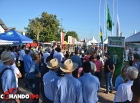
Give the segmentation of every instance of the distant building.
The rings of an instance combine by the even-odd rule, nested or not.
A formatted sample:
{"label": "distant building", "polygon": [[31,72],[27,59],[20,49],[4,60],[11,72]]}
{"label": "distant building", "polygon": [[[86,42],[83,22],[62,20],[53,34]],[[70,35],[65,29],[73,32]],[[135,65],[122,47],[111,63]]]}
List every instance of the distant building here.
{"label": "distant building", "polygon": [[9,29],[7,27],[2,20],[0,18],[0,33],[3,33]]}

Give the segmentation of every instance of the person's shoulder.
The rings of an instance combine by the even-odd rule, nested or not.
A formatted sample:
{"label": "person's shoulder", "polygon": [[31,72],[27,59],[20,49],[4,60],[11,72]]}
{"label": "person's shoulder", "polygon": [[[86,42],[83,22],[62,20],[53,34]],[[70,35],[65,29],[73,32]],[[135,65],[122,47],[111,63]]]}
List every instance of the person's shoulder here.
{"label": "person's shoulder", "polygon": [[92,75],[93,79],[97,82],[99,83],[100,82],[98,78],[97,77]]}
{"label": "person's shoulder", "polygon": [[11,76],[15,74],[14,73],[10,67],[9,69],[5,70],[3,74],[4,78],[6,76],[10,78],[13,77]]}
{"label": "person's shoulder", "polygon": [[126,89],[130,86],[126,83],[128,82],[120,84],[118,88],[124,90],[128,90]]}
{"label": "person's shoulder", "polygon": [[74,79],[74,84],[78,86],[79,85],[81,85],[81,83],[79,79],[75,78]]}

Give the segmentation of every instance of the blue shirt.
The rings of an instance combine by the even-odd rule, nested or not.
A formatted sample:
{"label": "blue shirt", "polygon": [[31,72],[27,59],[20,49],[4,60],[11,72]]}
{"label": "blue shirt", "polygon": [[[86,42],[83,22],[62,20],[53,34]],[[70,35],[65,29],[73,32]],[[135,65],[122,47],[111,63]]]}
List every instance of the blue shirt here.
{"label": "blue shirt", "polygon": [[49,70],[50,71],[43,76],[44,89],[45,95],[49,100],[54,101],[54,97],[57,85],[57,82],[59,78],[56,73],[56,72]]}
{"label": "blue shirt", "polygon": [[30,69],[32,63],[32,59],[30,55],[26,54],[23,58],[24,64],[24,68],[26,73],[28,73]]}
{"label": "blue shirt", "polygon": [[78,68],[80,68],[82,65],[81,59],[78,55],[74,55],[69,58],[73,61],[71,62],[73,62],[78,64]]}
{"label": "blue shirt", "polygon": [[115,83],[115,89],[117,90],[119,85],[123,83],[124,81],[123,77],[120,75],[116,78]]}
{"label": "blue shirt", "polygon": [[32,62],[30,70],[28,74],[28,78],[31,79],[35,79],[36,77],[36,73],[37,75],[40,71],[39,67],[39,63],[38,65],[35,61],[33,62]]}
{"label": "blue shirt", "polygon": [[12,66],[4,65],[3,66],[0,72],[2,72],[2,70],[4,70],[6,68],[10,68],[10,71],[9,69],[4,72],[1,78],[2,80],[2,88],[4,92],[5,92],[12,88],[17,88],[16,84],[16,80],[14,72],[12,68],[10,67]]}
{"label": "blue shirt", "polygon": [[59,63],[61,63],[63,60],[64,56],[61,52],[57,52],[54,56],[53,54],[53,58],[57,58]]}
{"label": "blue shirt", "polygon": [[82,88],[82,86],[79,80],[75,78],[70,74],[65,74],[63,77],[58,80],[56,93],[54,101],[54,103],[83,103]]}
{"label": "blue shirt", "polygon": [[100,88],[100,83],[98,78],[94,76],[90,73],[86,73],[81,77],[79,78],[80,82],[81,82],[82,86],[83,95],[84,103],[96,103],[98,100],[98,93],[97,93]]}

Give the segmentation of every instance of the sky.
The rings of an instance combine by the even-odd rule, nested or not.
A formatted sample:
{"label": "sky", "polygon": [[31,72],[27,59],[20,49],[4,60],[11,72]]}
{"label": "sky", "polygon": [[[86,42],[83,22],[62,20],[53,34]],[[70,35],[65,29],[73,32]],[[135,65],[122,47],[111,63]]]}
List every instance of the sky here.
{"label": "sky", "polygon": [[[57,15],[57,18],[60,22],[62,18],[62,26],[65,30],[66,32],[69,31],[75,31],[78,35],[80,40],[81,39],[90,39],[94,36],[97,41],[100,41],[99,34],[99,28],[101,24],[101,26],[103,33],[103,37],[105,40],[106,36],[111,36],[111,32],[106,30],[105,21],[106,23],[105,16],[105,1],[108,4],[111,16],[112,19],[114,24],[113,28],[113,32],[112,36],[116,36],[116,24],[117,20],[116,19],[118,13],[120,24],[120,30],[122,33],[124,37],[128,37],[134,33],[134,31],[139,32],[140,30],[140,0],[114,0],[114,11],[113,8],[113,0],[106,0],[101,0],[101,5],[99,7],[100,1],[100,0],[0,0],[0,17],[3,21],[7,27],[16,27],[17,30],[23,30],[24,32],[24,27],[28,27],[29,19],[32,19],[36,17],[40,17],[41,13],[43,12],[47,12],[48,14],[52,14]],[[113,14],[113,10],[114,12],[114,17]]]}

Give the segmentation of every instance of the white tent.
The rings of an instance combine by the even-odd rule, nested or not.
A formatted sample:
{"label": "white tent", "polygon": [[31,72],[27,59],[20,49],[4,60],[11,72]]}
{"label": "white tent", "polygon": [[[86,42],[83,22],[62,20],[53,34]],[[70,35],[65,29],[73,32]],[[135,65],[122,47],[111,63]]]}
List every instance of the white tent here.
{"label": "white tent", "polygon": [[95,40],[94,35],[90,41],[92,43],[99,43]]}
{"label": "white tent", "polygon": [[139,43],[140,41],[140,32],[139,32],[135,34],[134,34],[131,36],[125,39],[125,42],[135,43]]}
{"label": "white tent", "polygon": [[13,41],[1,40],[0,38],[0,45],[8,45],[13,44]]}
{"label": "white tent", "polygon": [[92,45],[90,41],[89,42],[88,40],[87,45]]}
{"label": "white tent", "polygon": [[108,39],[109,38],[105,39],[104,44],[108,44]]}

